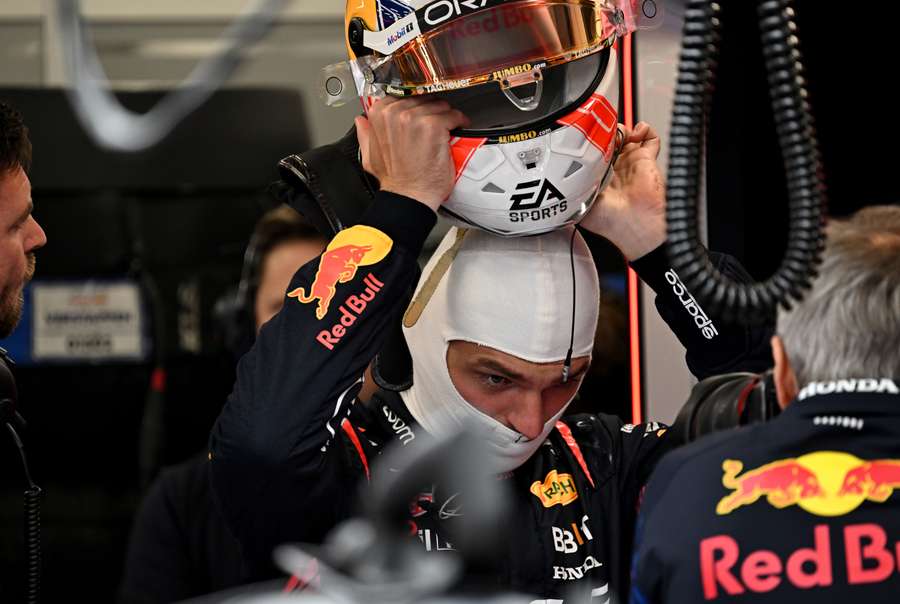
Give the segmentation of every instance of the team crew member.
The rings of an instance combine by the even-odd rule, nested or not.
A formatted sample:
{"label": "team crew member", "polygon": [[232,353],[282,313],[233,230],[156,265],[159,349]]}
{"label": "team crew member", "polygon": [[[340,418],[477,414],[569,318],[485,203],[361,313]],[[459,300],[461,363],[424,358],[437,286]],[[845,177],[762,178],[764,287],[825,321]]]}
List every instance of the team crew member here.
{"label": "team crew member", "polygon": [[[339,233],[318,261],[306,265],[294,276],[284,308],[262,329],[253,349],[241,360],[236,387],[210,436],[212,486],[224,515],[247,556],[266,568],[274,545],[292,541],[316,542],[352,513],[354,486],[365,479],[383,447],[395,441],[408,446],[426,433],[457,429],[463,417],[473,419],[491,446],[494,469],[508,473],[518,499],[509,524],[518,527],[501,562],[500,582],[516,590],[557,599],[573,581],[583,580],[600,595],[627,589],[629,549],[640,488],[668,440],[659,425],[628,426],[611,416],[585,416],[559,424],[555,422],[575,393],[588,362],[597,309],[597,275],[582,240],[568,229],[533,238],[505,239],[470,230],[453,251],[458,231],[452,231],[426,269],[409,312],[406,303],[417,273],[416,259],[440,205],[455,183],[448,133],[466,119],[441,101],[384,99],[357,121],[364,166],[383,186],[361,224]],[[707,339],[688,292],[672,290],[660,245],[665,237],[663,186],[655,161],[660,142],[651,128],[642,124],[626,138],[614,181],[583,224],[614,242],[658,293],[664,315],[688,347],[689,361],[697,376],[740,368],[756,370],[769,366],[768,333],[718,328],[715,336]],[[369,405],[353,404],[364,368],[378,351],[389,325],[402,319],[413,360],[413,387],[400,393],[380,389]],[[443,525],[450,495],[439,488],[422,499],[435,505],[413,507],[410,519],[428,552],[452,548]],[[429,278],[455,250],[456,257],[436,286]],[[571,343],[569,379],[562,376]],[[570,241],[577,288],[573,293]]]}
{"label": "team crew member", "polygon": [[[229,532],[210,495],[208,453],[203,453],[165,470],[150,488],[135,518],[125,560],[122,580],[117,598],[118,604],[160,604],[179,601],[237,586],[248,581],[237,541]],[[327,242],[290,207],[281,206],[266,213],[257,223],[245,254],[240,283],[235,293],[226,297],[216,306],[227,346],[234,354],[246,352],[260,327],[277,313],[284,301],[284,290],[298,268],[321,252]]]}
{"label": "team crew member", "polygon": [[47,240],[44,231],[32,216],[31,184],[27,174],[31,163],[32,149],[28,131],[19,113],[7,104],[0,102],[0,337],[7,337],[13,332],[21,317],[23,306],[23,289],[33,276],[35,268],[35,251],[45,245]]}
{"label": "team crew member", "polygon": [[849,220],[830,223],[823,263],[810,293],[793,310],[781,313],[773,343],[776,391],[784,412],[771,422],[712,437],[677,451],[660,464],[645,494],[634,566],[633,603],[726,601],[731,602],[895,602],[900,591],[900,484],[900,238],[900,207],[866,207]]}

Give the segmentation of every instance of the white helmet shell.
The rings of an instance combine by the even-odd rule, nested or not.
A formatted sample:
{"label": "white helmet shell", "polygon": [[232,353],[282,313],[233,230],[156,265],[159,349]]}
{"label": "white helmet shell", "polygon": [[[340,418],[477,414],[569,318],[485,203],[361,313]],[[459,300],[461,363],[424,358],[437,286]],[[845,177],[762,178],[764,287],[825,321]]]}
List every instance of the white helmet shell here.
{"label": "white helmet shell", "polygon": [[594,93],[571,113],[557,120],[553,126],[542,131],[529,130],[495,138],[455,138],[450,141],[457,170],[457,183],[441,210],[454,224],[482,229],[502,236],[521,236],[548,232],[579,221],[589,209],[611,176],[617,147],[617,129],[618,81],[615,52],[612,48],[608,66]]}

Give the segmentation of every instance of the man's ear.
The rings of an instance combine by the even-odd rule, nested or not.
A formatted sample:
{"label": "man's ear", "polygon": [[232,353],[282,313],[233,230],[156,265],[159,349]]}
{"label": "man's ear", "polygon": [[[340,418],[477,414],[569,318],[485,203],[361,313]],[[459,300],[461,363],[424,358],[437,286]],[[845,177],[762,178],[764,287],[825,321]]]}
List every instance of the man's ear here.
{"label": "man's ear", "polygon": [[771,346],[775,364],[773,376],[779,406],[783,409],[793,400],[798,396],[799,390],[797,378],[786,352],[783,342],[779,336],[776,335],[771,338]]}

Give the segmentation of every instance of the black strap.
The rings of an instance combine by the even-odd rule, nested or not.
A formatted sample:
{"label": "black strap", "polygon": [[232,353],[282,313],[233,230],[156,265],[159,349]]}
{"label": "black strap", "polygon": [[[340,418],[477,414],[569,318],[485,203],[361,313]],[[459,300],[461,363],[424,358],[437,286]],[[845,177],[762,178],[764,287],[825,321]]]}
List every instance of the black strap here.
{"label": "black strap", "polygon": [[364,212],[373,201],[377,183],[363,169],[358,159],[359,149],[355,129],[351,129],[345,136],[336,142],[286,157],[279,162],[278,169],[281,180],[270,189],[277,198],[290,205],[308,220],[316,229],[329,238],[345,228],[357,223]]}

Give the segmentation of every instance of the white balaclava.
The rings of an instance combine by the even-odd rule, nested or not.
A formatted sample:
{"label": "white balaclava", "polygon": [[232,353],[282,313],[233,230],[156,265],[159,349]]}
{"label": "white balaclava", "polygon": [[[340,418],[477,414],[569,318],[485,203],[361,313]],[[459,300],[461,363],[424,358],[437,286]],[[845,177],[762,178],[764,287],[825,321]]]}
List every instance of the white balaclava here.
{"label": "white balaclava", "polygon": [[[449,269],[440,281],[414,325],[404,320],[404,334],[413,360],[413,386],[400,394],[411,414],[424,429],[435,436],[444,436],[457,432],[465,425],[484,433],[497,472],[508,472],[522,465],[544,441],[571,400],[554,417],[547,421],[540,437],[529,439],[475,408],[461,396],[451,381],[446,359],[449,342],[459,340],[480,344],[534,363],[562,362],[566,358],[574,325],[573,358],[591,355],[598,316],[599,288],[597,271],[587,245],[579,233],[572,242],[572,227],[537,236],[518,238],[502,238],[485,232],[473,230],[467,232]],[[447,234],[426,266],[416,290],[415,301],[439,261],[458,239],[455,227]],[[573,258],[575,285],[575,301],[573,318]]]}

